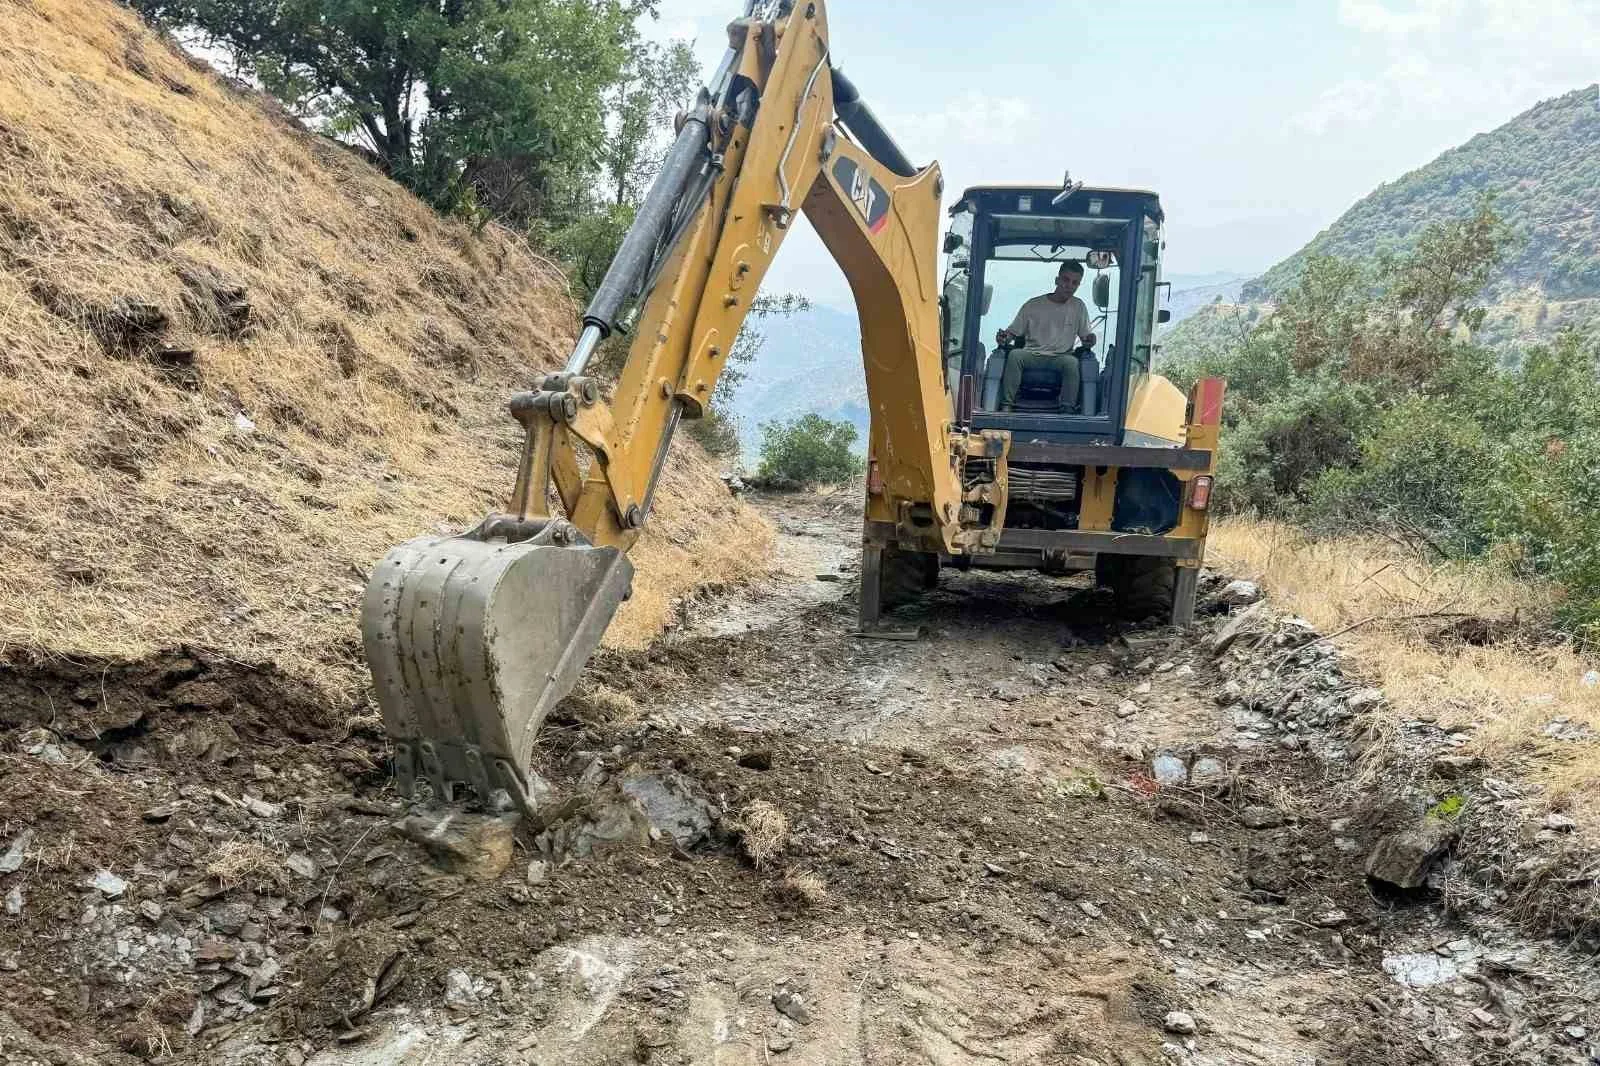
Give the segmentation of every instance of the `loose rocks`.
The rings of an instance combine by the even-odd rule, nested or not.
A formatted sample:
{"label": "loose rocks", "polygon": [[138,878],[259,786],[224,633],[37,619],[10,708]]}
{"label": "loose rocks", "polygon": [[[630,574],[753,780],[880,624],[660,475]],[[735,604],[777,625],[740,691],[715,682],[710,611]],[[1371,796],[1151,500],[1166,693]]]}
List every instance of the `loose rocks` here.
{"label": "loose rocks", "polygon": [[407,817],[401,824],[401,830],[409,838],[423,846],[438,865],[448,872],[461,874],[475,880],[495,880],[509,867],[513,849],[513,832],[518,816],[495,817],[454,812],[431,812]]}
{"label": "loose rocks", "polygon": [[1413,889],[1422,886],[1435,865],[1455,841],[1457,834],[1455,827],[1439,819],[1427,818],[1415,827],[1383,837],[1370,853],[1366,865],[1367,875],[1372,879],[1403,889]]}

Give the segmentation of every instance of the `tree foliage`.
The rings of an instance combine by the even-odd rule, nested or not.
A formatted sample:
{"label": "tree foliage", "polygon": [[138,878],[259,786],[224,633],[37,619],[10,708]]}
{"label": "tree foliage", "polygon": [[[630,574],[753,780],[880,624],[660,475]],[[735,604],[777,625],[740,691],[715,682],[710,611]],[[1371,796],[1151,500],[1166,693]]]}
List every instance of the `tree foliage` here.
{"label": "tree foliage", "polygon": [[1473,215],[1426,226],[1410,252],[1356,264],[1322,256],[1310,258],[1273,313],[1249,322],[1218,309],[1197,334],[1187,357],[1168,361],[1164,371],[1180,382],[1215,373],[1230,380],[1216,506],[1295,519],[1321,532],[1380,531],[1430,552],[1463,559],[1490,555],[1560,583],[1567,592],[1561,618],[1574,634],[1600,641],[1600,338],[1571,329],[1505,363],[1478,341],[1484,286],[1508,248],[1515,248],[1491,203],[1481,202]]}
{"label": "tree foliage", "polygon": [[471,210],[524,227],[533,218],[568,211],[601,161],[607,97],[638,50],[635,20],[654,8],[652,0],[131,0],[144,15],[230,54],[240,72],[252,77],[294,112],[365,145],[385,171],[440,208]]}
{"label": "tree foliage", "polygon": [[607,95],[607,105],[611,118],[600,156],[612,205],[635,204],[643,195],[659,169],[674,118],[679,111],[687,109],[699,84],[699,67],[690,42],[678,40],[665,45],[638,41],[632,48],[620,78]]}
{"label": "tree foliage", "polygon": [[852,451],[858,436],[856,428],[848,422],[829,420],[813,412],[786,422],[774,422],[763,425],[759,476],[767,481],[802,485],[843,483],[861,475],[864,461]]}

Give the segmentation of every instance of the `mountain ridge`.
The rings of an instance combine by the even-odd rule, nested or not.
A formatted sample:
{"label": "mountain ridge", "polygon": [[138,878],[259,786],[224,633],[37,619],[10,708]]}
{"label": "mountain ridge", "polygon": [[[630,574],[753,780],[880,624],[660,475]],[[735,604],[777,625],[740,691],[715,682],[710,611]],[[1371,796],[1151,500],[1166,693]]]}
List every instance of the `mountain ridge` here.
{"label": "mountain ridge", "polygon": [[1488,294],[1494,300],[1533,286],[1553,300],[1600,298],[1600,190],[1600,84],[1593,84],[1538,103],[1489,131],[1478,134],[1362,197],[1303,247],[1243,288],[1245,301],[1268,301],[1294,284],[1309,256],[1323,254],[1355,259],[1408,250],[1427,223],[1470,214],[1483,194],[1493,194],[1495,207],[1517,238]]}

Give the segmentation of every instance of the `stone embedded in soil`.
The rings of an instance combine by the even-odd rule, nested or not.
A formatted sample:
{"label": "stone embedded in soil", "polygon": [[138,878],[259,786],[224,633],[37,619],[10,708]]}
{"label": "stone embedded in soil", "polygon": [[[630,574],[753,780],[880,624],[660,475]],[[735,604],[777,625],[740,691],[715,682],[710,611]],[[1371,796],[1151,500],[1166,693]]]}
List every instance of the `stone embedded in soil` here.
{"label": "stone embedded in soil", "polygon": [[439,866],[448,872],[463,875],[473,880],[486,881],[497,879],[509,867],[513,852],[514,828],[519,816],[485,816],[456,811],[430,812],[409,816],[402,821],[401,829],[406,837],[421,845]]}
{"label": "stone embedded in soil", "polygon": [[108,899],[118,899],[127,891],[127,881],[108,870],[101,869],[88,882],[89,886],[97,890]]}
{"label": "stone embedded in soil", "polygon": [[1138,705],[1130,700],[1125,700],[1120,703],[1116,709],[1115,713],[1118,718],[1128,718],[1133,716],[1138,713],[1139,709]]}
{"label": "stone embedded in soil", "polygon": [[1163,1026],[1166,1031],[1180,1035],[1192,1035],[1197,1032],[1198,1026],[1193,1016],[1186,1012],[1175,1010],[1167,1013],[1163,1021]]}
{"label": "stone embedded in soil", "polygon": [[318,871],[318,866],[314,859],[303,853],[297,852],[289,855],[285,862],[285,866],[300,877],[309,878],[315,877]]}
{"label": "stone embedded in soil", "polygon": [[543,860],[536,859],[529,862],[526,871],[526,879],[529,884],[534,885],[542,884],[548,879],[550,867],[549,863]]}
{"label": "stone embedded in soil", "polygon": [[447,1007],[453,1010],[465,1013],[472,1013],[478,1009],[479,1001],[471,976],[464,970],[457,969],[449,971],[446,978],[444,999]]}
{"label": "stone embedded in soil", "polygon": [[787,989],[781,989],[772,996],[773,1007],[780,1013],[798,1023],[804,1025],[809,1025],[812,1021],[812,1016],[800,995]]}
{"label": "stone embedded in soil", "polygon": [[244,794],[240,802],[244,808],[257,817],[265,819],[274,819],[281,816],[284,809],[282,805],[270,802],[249,794]]}
{"label": "stone embedded in soil", "polygon": [[1189,780],[1192,787],[1203,790],[1213,791],[1223,789],[1227,783],[1227,769],[1221,761],[1209,756],[1204,756],[1195,760],[1189,771]]}
{"label": "stone embedded in soil", "polygon": [[1262,630],[1266,617],[1263,610],[1263,605],[1258,603],[1249,607],[1235,615],[1210,638],[1209,647],[1213,656],[1220,657],[1242,637]]}
{"label": "stone embedded in soil", "polygon": [[159,923],[163,915],[163,909],[160,904],[152,900],[143,900],[138,906],[139,913],[152,923]]}
{"label": "stone embedded in soil", "polygon": [[1546,815],[1542,822],[1543,828],[1557,832],[1567,833],[1575,831],[1577,823],[1573,818],[1564,814],[1554,812]]}
{"label": "stone embedded in soil", "polygon": [[13,885],[5,895],[4,903],[5,913],[9,916],[20,916],[24,909],[24,899],[20,885]]}
{"label": "stone embedded in soil", "polygon": [[1247,806],[1239,812],[1239,821],[1247,828],[1259,830],[1281,826],[1285,820],[1283,813],[1273,808],[1262,806]]}
{"label": "stone embedded in soil", "polygon": [[708,800],[699,795],[689,780],[676,772],[629,773],[621,782],[621,791],[640,805],[652,826],[671,837],[682,848],[692,847],[708,838],[715,823],[715,812]]}
{"label": "stone embedded in soil", "polygon": [[1175,787],[1185,785],[1188,780],[1188,771],[1182,760],[1170,754],[1161,754],[1152,761],[1152,775],[1157,784],[1164,787]]}
{"label": "stone embedded in soil", "polygon": [[196,962],[225,962],[233,960],[238,954],[238,949],[226,941],[218,940],[208,940],[201,945],[194,955]]}
{"label": "stone embedded in soil", "polygon": [[146,822],[154,824],[165,823],[186,806],[180,801],[156,806],[144,811],[141,817]]}
{"label": "stone embedded in soil", "polygon": [[1425,818],[1419,825],[1382,837],[1369,855],[1366,864],[1366,872],[1369,877],[1401,889],[1414,889],[1423,885],[1434,867],[1454,843],[1458,835],[1455,826],[1436,818]]}
{"label": "stone embedded in soil", "polygon": [[1261,586],[1254,582],[1237,578],[1224,586],[1217,595],[1216,602],[1223,606],[1231,608],[1248,606],[1260,601],[1263,597]]}
{"label": "stone embedded in soil", "polygon": [[1346,706],[1353,712],[1361,712],[1377,706],[1383,702],[1384,696],[1382,689],[1368,687],[1358,690],[1347,697]]}
{"label": "stone embedded in soil", "polygon": [[34,836],[33,830],[27,829],[20,833],[12,842],[4,854],[0,856],[0,874],[11,873],[20,869],[24,861],[27,850]]}

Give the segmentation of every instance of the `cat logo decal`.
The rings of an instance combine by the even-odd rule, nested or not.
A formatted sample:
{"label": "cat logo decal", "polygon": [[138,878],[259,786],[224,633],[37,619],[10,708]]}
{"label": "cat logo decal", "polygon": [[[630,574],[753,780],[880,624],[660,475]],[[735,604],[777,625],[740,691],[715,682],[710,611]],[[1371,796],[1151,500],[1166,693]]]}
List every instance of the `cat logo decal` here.
{"label": "cat logo decal", "polygon": [[840,155],[832,167],[832,176],[865,220],[869,232],[877,235],[886,225],[890,196],[881,184],[871,178],[867,171],[846,155]]}

